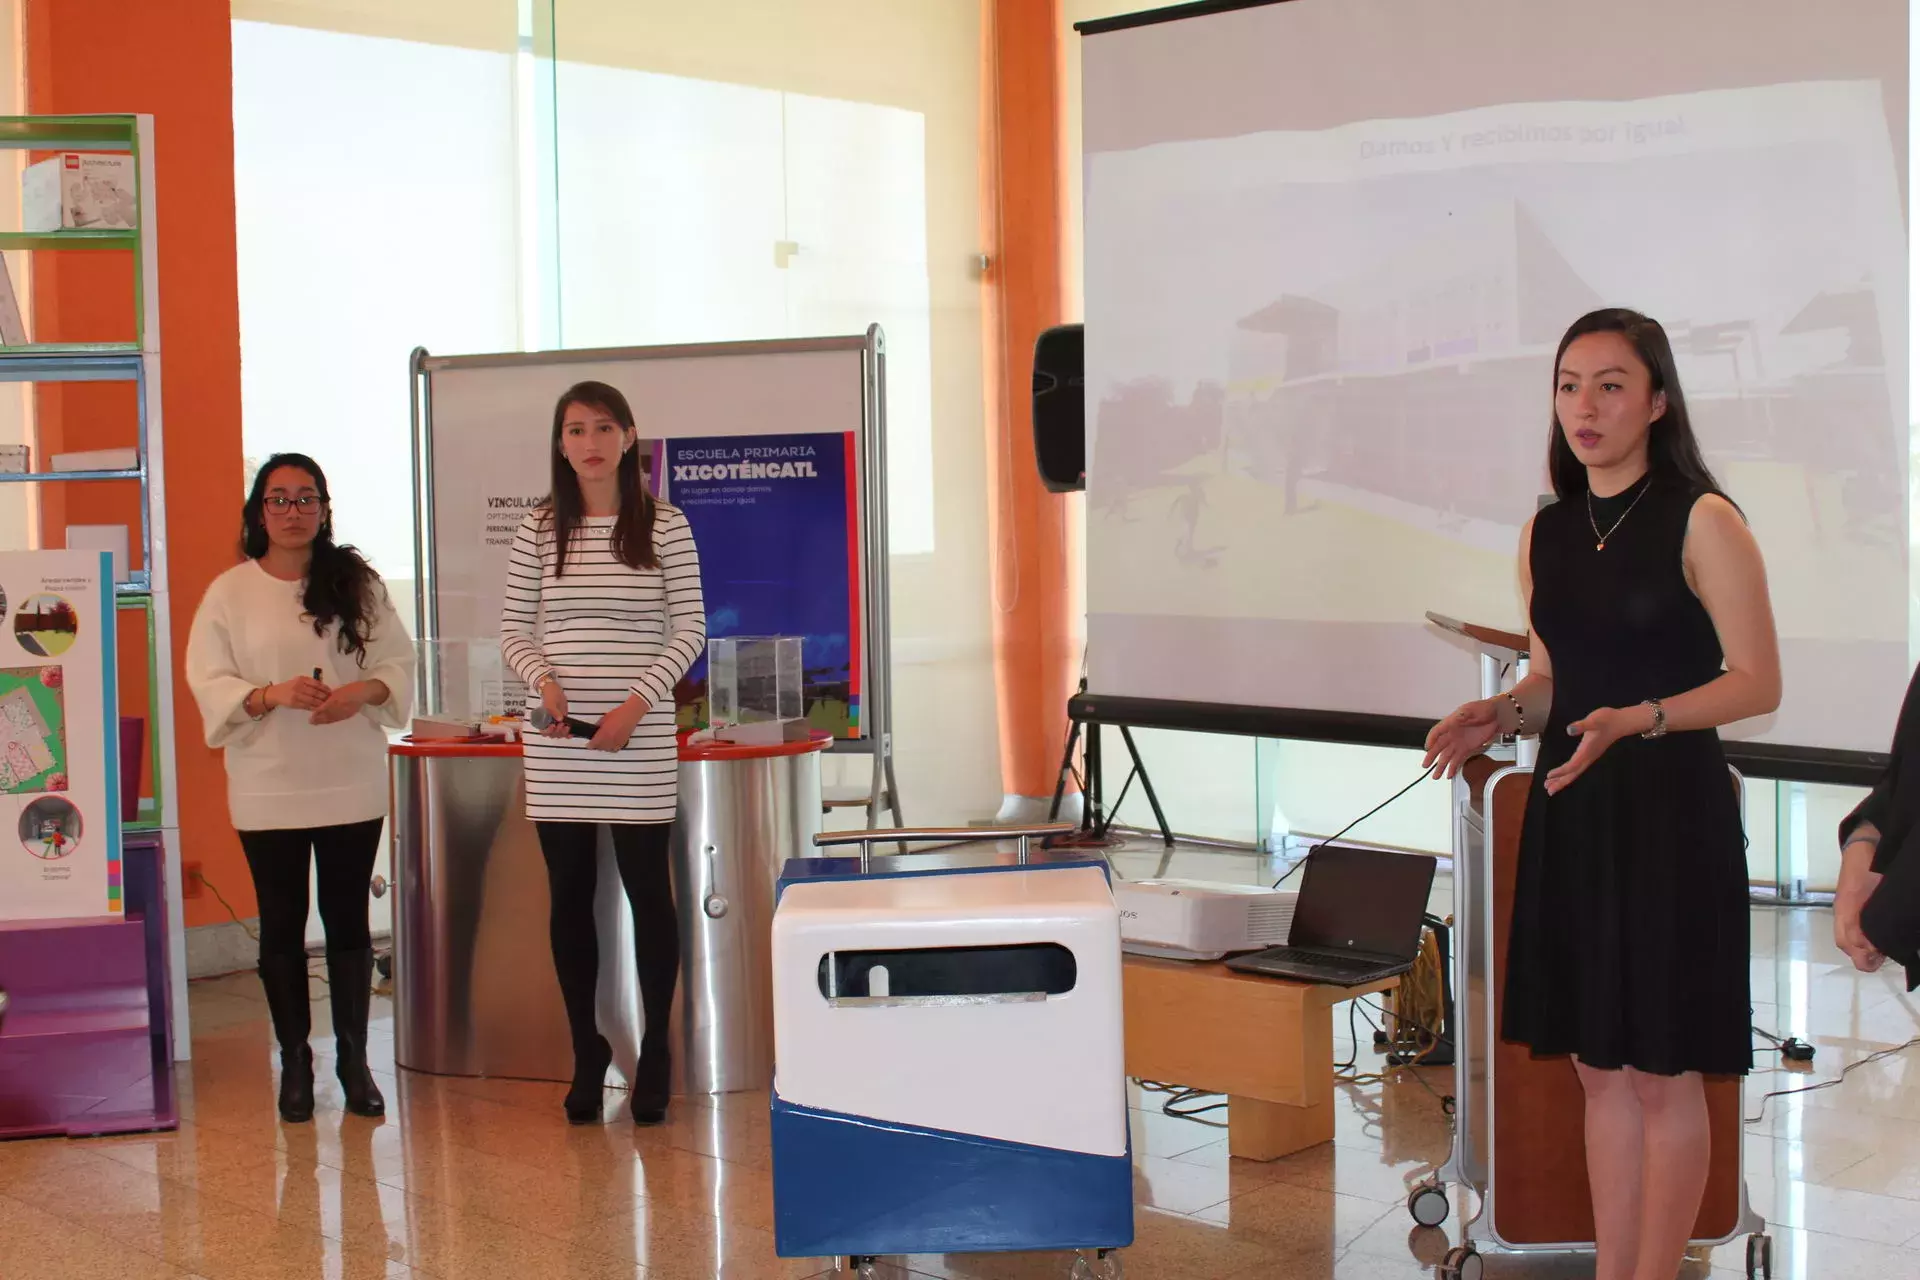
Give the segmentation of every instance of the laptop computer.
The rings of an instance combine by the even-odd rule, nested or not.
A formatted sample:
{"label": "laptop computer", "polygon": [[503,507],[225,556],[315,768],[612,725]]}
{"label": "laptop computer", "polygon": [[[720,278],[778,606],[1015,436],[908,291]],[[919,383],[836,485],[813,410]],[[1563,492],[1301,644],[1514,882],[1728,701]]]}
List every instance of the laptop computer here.
{"label": "laptop computer", "polygon": [[1323,984],[1358,986],[1410,971],[1418,953],[1422,926],[1435,872],[1435,859],[1428,856],[1323,844],[1309,854],[1287,944],[1227,959],[1227,967],[1238,971]]}

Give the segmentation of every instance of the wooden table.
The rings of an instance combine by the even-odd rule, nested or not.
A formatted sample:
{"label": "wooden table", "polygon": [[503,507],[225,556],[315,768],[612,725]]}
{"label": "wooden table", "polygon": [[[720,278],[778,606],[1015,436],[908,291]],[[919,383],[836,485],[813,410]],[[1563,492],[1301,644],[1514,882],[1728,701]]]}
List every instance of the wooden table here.
{"label": "wooden table", "polygon": [[1222,965],[1126,955],[1124,959],[1125,1070],[1128,1076],[1227,1094],[1229,1154],[1265,1162],[1332,1140],[1334,1134],[1332,1008],[1341,1002],[1398,987],[1398,977],[1352,988],[1289,981],[1235,972]]}

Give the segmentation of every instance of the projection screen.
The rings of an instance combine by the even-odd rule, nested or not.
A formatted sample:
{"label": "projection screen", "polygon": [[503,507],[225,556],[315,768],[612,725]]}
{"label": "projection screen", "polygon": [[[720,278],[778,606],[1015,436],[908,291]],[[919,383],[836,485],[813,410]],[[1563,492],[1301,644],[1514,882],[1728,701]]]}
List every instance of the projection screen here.
{"label": "projection screen", "polygon": [[1259,731],[1396,742],[1477,691],[1475,660],[1424,622],[1426,611],[1525,631],[1514,562],[1522,524],[1544,499],[1553,349],[1568,323],[1595,306],[1634,306],[1666,324],[1709,464],[1748,516],[1766,557],[1782,643],[1786,696],[1777,715],[1727,731],[1782,772],[1886,750],[1915,652],[1909,489],[1908,0],[1809,5],[1797,0],[1623,0],[1583,14],[1533,0],[1284,0],[1256,5],[1202,4],[1083,26],[1090,691],[1153,704],[1172,725],[1180,707],[1250,712]]}

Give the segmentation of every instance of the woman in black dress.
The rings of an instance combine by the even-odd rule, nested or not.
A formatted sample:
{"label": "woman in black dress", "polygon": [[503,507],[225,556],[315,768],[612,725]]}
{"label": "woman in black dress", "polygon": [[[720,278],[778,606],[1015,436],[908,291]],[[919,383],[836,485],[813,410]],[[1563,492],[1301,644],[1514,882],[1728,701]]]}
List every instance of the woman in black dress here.
{"label": "woman in black dress", "polygon": [[1523,829],[1506,968],[1502,1035],[1544,1056],[1571,1055],[1586,1094],[1586,1148],[1596,1227],[1599,1280],[1674,1280],[1704,1197],[1710,1140],[1702,1074],[1743,1075],[1750,1067],[1749,925],[1742,820],[1716,728],[1773,711],[1781,696],[1778,651],[1761,554],[1742,517],[1708,472],[1692,432],[1667,336],[1655,320],[1617,308],[1585,315],[1564,335],[1557,355],[1549,468],[1557,500],[1527,523],[1518,557],[1531,625],[1531,673],[1508,694],[1460,707],[1428,735],[1427,761],[1450,776],[1499,733],[1538,734],[1542,744]]}

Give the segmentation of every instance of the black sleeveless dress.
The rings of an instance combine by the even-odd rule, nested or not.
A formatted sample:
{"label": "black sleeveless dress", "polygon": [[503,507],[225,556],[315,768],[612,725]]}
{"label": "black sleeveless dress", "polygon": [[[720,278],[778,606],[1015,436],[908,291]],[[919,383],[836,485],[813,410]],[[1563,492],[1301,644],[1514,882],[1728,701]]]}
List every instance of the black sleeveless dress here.
{"label": "black sleeveless dress", "polygon": [[1631,708],[1651,698],[1669,698],[1712,681],[1724,669],[1721,647],[1708,614],[1685,580],[1682,555],[1688,519],[1699,492],[1661,475],[1593,505],[1593,521],[1610,533],[1600,551],[1585,497],[1554,503],[1536,516],[1531,542],[1531,622],[1552,660],[1553,697],[1523,827],[1507,959],[1502,1034],[1542,1055],[1573,1055],[1595,1068],[1633,1067],[1654,1074],[1744,1074],[1751,1066],[1748,893],[1742,818],[1718,735],[1710,730],[1619,740],[1571,786],[1550,798],[1543,788],[1547,773],[1570,759],[1577,745],[1566,727],[1599,707]]}

